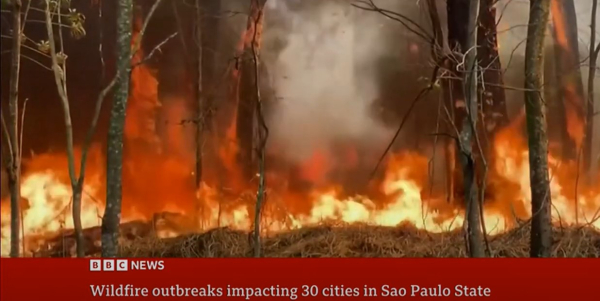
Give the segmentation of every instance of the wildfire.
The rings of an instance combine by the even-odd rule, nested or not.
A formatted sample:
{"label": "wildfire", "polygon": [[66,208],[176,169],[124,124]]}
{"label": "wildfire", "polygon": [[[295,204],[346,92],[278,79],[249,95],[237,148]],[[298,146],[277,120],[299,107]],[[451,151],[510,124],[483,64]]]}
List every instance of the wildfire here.
{"label": "wildfire", "polygon": [[[428,198],[425,193],[426,177],[421,171],[427,170],[428,157],[415,153],[396,154],[388,163],[385,178],[379,188],[387,200],[372,199],[367,196],[340,197],[343,187],[333,187],[323,190],[315,190],[301,199],[284,191],[270,191],[263,221],[264,232],[274,232],[327,222],[360,223],[387,226],[395,226],[407,222],[418,228],[433,232],[451,231],[460,227],[463,221],[463,211],[442,199]],[[28,205],[23,212],[23,223],[24,237],[32,239],[46,236],[60,230],[73,228],[70,211],[71,192],[64,169],[60,164],[65,162],[64,154],[45,154],[31,159],[28,166],[36,166],[37,170],[29,172],[23,176],[21,192]],[[530,215],[528,155],[523,149],[523,140],[509,128],[498,136],[496,143],[496,154],[499,159],[495,162],[491,183],[506,186],[498,189],[493,198],[486,200],[485,213],[486,228],[490,234],[502,233],[514,227],[518,220],[526,220]],[[574,194],[574,167],[551,157],[551,189],[555,222],[564,225],[589,224],[600,229],[600,221],[597,217],[600,206],[600,195],[597,184],[595,189],[582,187],[578,194]],[[224,199],[215,188],[204,184],[199,192],[206,208],[201,213],[203,227],[229,226],[236,229],[250,229],[252,224],[254,192],[250,190],[234,199]],[[103,209],[101,172],[97,163],[89,172],[83,200],[82,219],[84,227],[99,226]],[[124,220],[149,218],[142,202],[125,196]],[[7,255],[9,242],[9,218],[8,201],[2,201],[2,254]],[[160,205],[154,204],[152,208],[185,213],[186,208],[178,203],[177,199],[165,199]],[[293,209],[300,204],[308,204],[310,208],[307,212]],[[157,169],[155,176],[162,177]]]}
{"label": "wildfire", "polygon": [[[193,155],[186,151],[189,146],[185,136],[169,127],[167,147],[162,147],[154,121],[160,104],[157,98],[157,82],[151,71],[142,66],[132,73],[132,90],[128,108],[123,191],[123,220],[150,220],[154,213],[166,211],[198,216],[201,225],[188,225],[195,230],[225,226],[248,231],[252,226],[256,196],[255,183],[242,181],[236,157],[239,147],[235,142],[235,117],[231,119],[223,139],[217,142],[215,159],[220,165],[219,171],[205,171],[201,188],[197,192],[193,179]],[[343,185],[328,181],[327,171],[334,167],[329,164],[331,159],[324,151],[320,150],[298,167],[298,177],[312,184],[309,189],[299,192],[290,188],[286,172],[270,169],[268,176],[268,188],[262,223],[265,234],[329,222],[348,223],[362,223],[385,226],[397,226],[404,223],[432,232],[452,231],[462,226],[464,214],[459,205],[447,203],[446,198],[429,192],[428,167],[430,159],[427,155],[413,152],[404,152],[393,154],[387,162],[383,179],[378,181],[373,194],[349,196]],[[527,146],[520,132],[523,120],[522,116],[499,133],[494,142],[495,155],[488,174],[488,182],[492,192],[486,196],[484,207],[485,229],[492,235],[505,232],[530,217],[530,193]],[[36,241],[73,227],[70,207],[71,193],[66,166],[66,155],[62,153],[49,153],[35,156],[26,161],[20,189],[25,204],[22,211],[22,224],[24,240],[29,250]],[[553,216],[556,223],[563,225],[586,224],[600,229],[600,182],[590,186],[579,182],[576,164],[550,157]],[[100,226],[105,196],[103,155],[99,147],[91,148],[82,203],[82,221],[84,227]],[[10,222],[9,200],[2,200],[2,255],[8,254],[10,241]],[[175,120],[185,109],[182,101],[174,100],[162,106],[167,114]],[[345,165],[355,165],[360,159],[353,148],[336,160],[346,160]],[[194,204],[198,198],[203,206],[197,213]],[[218,172],[226,173],[217,179]]]}

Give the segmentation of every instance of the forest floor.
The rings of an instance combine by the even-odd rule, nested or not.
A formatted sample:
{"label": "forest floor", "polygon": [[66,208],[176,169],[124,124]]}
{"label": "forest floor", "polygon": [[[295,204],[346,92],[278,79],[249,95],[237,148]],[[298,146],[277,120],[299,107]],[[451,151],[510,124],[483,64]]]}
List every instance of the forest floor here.
{"label": "forest floor", "polygon": [[[394,227],[380,227],[361,225],[351,225],[343,227],[319,226],[299,229],[262,238],[264,257],[417,257],[466,257],[463,234],[459,231],[435,234],[416,229],[410,226]],[[204,233],[166,239],[150,238],[141,238],[130,244],[123,246],[120,256],[128,257],[252,257],[252,240],[247,232],[237,231],[226,228],[217,228]],[[577,227],[579,228],[554,228],[553,257],[587,257],[600,258],[600,232],[595,229]],[[490,251],[493,257],[529,257],[529,227],[525,225],[503,234],[488,237]]]}

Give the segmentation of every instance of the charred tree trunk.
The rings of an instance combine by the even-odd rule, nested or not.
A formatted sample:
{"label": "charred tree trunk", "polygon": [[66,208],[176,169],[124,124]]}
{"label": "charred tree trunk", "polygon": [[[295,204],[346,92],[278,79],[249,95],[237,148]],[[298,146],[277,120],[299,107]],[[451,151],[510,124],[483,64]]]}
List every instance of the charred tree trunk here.
{"label": "charred tree trunk", "polygon": [[[447,64],[446,69],[450,71],[451,78],[447,80],[443,83],[446,106],[451,114],[449,122],[449,132],[453,132],[460,129],[461,122],[466,118],[465,101],[465,93],[462,79],[464,74],[457,71],[457,63],[462,60],[455,54],[464,52],[468,34],[468,25],[466,21],[469,17],[469,0],[447,0],[448,44],[455,57]],[[460,188],[462,184],[462,177],[460,171],[457,167],[457,163],[460,159],[459,152],[456,151],[458,145],[452,145],[452,141],[448,141],[446,148],[446,152],[448,196],[448,202],[454,202],[454,199],[461,196],[463,192]]]}
{"label": "charred tree trunk", "polygon": [[20,176],[21,165],[19,134],[19,116],[18,118],[19,106],[18,102],[19,90],[20,65],[22,36],[21,27],[21,9],[22,5],[21,0],[12,0],[12,11],[13,25],[11,63],[10,73],[9,108],[9,116],[8,125],[4,125],[8,132],[7,142],[10,149],[10,158],[8,166],[9,185],[10,193],[11,231],[10,235],[11,239],[10,252],[10,257],[19,257],[20,251]]}
{"label": "charred tree trunk", "polygon": [[[502,67],[499,53],[497,37],[495,0],[481,0],[481,4],[478,31],[478,57],[479,63],[483,71],[483,82],[479,84],[483,114],[483,118],[482,125],[488,138],[482,140],[491,140],[497,130],[507,125],[509,121],[507,112]],[[486,149],[490,147],[485,143]]]}
{"label": "charred tree trunk", "polygon": [[555,42],[554,47],[556,66],[556,71],[558,83],[559,113],[565,115],[560,119],[564,118],[565,124],[561,129],[562,133],[563,157],[571,159],[576,159],[580,148],[582,146],[584,131],[584,91],[580,68],[577,19],[573,0],[551,0],[551,8],[553,25],[553,34]]}
{"label": "charred tree trunk", "polygon": [[592,4],[591,19],[591,27],[589,53],[589,66],[587,88],[586,122],[585,133],[585,138],[583,146],[583,166],[589,168],[588,182],[593,184],[596,176],[595,174],[597,166],[593,161],[593,140],[594,118],[594,114],[595,110],[594,105],[594,83],[597,65],[597,61],[600,50],[600,42],[596,47],[596,33],[598,4],[598,0],[593,0]]}
{"label": "charred tree trunk", "polygon": [[118,249],[119,226],[121,214],[122,188],[123,146],[123,138],[125,123],[125,116],[129,90],[131,66],[131,51],[133,4],[132,0],[118,0],[117,11],[117,66],[116,70],[117,74],[108,135],[107,164],[107,177],[106,181],[107,189],[106,209],[102,221],[102,257],[116,257]]}
{"label": "charred tree trunk", "polygon": [[[476,154],[473,150],[477,137],[476,127],[478,116],[478,104],[477,57],[478,23],[480,8],[480,0],[447,0],[448,26],[448,40],[450,48],[458,55],[448,67],[454,72],[453,79],[449,80],[446,86],[449,98],[447,101],[452,109],[451,131],[458,131],[456,146],[448,149],[448,159],[452,177],[451,186],[452,197],[463,195],[466,215],[465,225],[466,243],[468,252],[471,257],[485,257],[485,252],[481,222],[480,205],[478,197]],[[464,61],[459,56],[464,56],[465,65],[464,70],[457,71],[457,62]],[[460,169],[456,168],[456,162],[460,162]],[[462,187],[462,191],[458,191],[457,187]]]}
{"label": "charred tree trunk", "polygon": [[550,0],[531,0],[526,47],[525,62],[525,102],[529,151],[530,181],[532,204],[531,257],[549,257],[552,240],[551,211],[551,200],[548,169],[548,143],[546,131],[546,124],[544,102],[542,97],[543,81],[543,70],[545,30],[549,18]]}
{"label": "charred tree trunk", "polygon": [[262,10],[266,0],[250,0],[251,4],[249,17],[248,17],[246,29],[243,36],[243,49],[240,59],[240,80],[238,93],[237,124],[237,137],[239,144],[238,160],[243,169],[245,179],[250,179],[255,175],[254,162],[254,153],[255,149],[254,140],[254,135],[256,127],[256,104],[257,100],[254,91],[255,81],[256,83],[252,50],[252,43],[256,30],[257,40],[257,47],[260,48],[262,29]]}
{"label": "charred tree trunk", "polygon": [[[196,148],[195,181],[197,192],[201,187],[201,183],[203,179],[204,153],[202,147],[204,144],[204,137],[211,124],[212,109],[215,89],[216,50],[218,46],[218,34],[208,34],[217,32],[219,24],[219,16],[221,4],[220,1],[204,1],[196,0],[196,24],[195,35],[197,43],[196,50],[195,78],[196,110]],[[202,209],[202,204],[197,193],[196,215],[198,215]],[[201,221],[197,219],[197,224],[200,225]]]}

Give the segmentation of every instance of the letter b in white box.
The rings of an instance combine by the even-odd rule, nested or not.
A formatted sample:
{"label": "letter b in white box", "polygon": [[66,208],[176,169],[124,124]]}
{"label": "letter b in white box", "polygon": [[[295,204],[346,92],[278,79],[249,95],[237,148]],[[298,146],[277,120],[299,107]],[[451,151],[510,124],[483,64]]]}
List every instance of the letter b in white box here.
{"label": "letter b in white box", "polygon": [[103,262],[103,271],[114,271],[115,269],[115,260],[111,259],[104,259]]}
{"label": "letter b in white box", "polygon": [[119,271],[127,271],[128,269],[128,260],[126,259],[118,259],[120,260],[116,260],[116,270]]}
{"label": "letter b in white box", "polygon": [[102,269],[102,261],[98,259],[91,259],[90,262],[90,271],[101,271]]}

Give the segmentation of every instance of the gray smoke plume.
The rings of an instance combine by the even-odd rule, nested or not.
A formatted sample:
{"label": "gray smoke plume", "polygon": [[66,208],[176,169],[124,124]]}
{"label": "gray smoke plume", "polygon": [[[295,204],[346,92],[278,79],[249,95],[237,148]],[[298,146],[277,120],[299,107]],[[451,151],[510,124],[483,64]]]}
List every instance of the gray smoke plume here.
{"label": "gray smoke plume", "polygon": [[360,141],[364,145],[377,146],[376,150],[382,150],[382,146],[391,136],[390,130],[377,121],[370,112],[372,103],[380,94],[376,65],[380,57],[393,50],[385,38],[383,24],[386,20],[379,15],[360,11],[350,5],[349,1],[289,0],[269,0],[267,4],[267,19],[264,48],[279,47],[279,53],[265,54],[265,59],[278,102],[270,118],[274,143],[282,146],[289,159],[302,160],[311,155],[314,149],[328,147],[332,142],[342,140]]}

